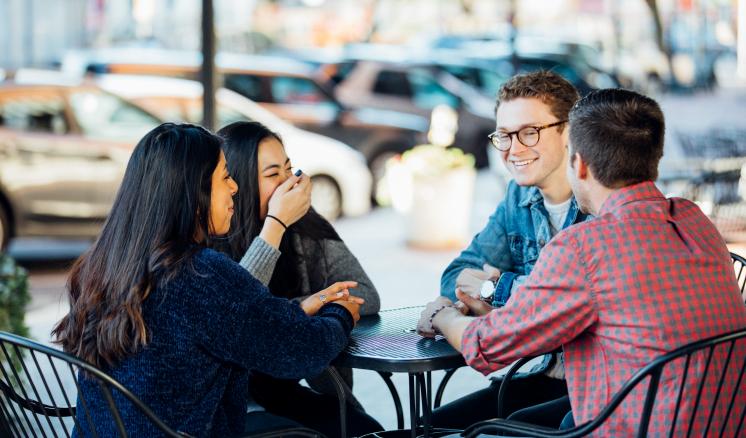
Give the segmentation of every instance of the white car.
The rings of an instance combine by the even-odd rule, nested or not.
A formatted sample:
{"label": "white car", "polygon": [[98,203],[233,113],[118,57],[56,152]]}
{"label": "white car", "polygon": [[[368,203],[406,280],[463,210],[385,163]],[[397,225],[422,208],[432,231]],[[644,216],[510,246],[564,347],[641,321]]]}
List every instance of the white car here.
{"label": "white car", "polygon": [[[294,127],[252,101],[232,91],[222,88],[216,92],[218,126],[222,127],[235,121],[250,120],[260,122],[280,135],[294,166],[311,176],[313,184],[312,204],[317,211],[331,221],[341,215],[355,216],[367,213],[371,207],[372,177],[362,154],[342,142]],[[188,80],[158,77],[119,75],[104,75],[97,78],[96,82],[102,89],[125,98],[167,121],[183,121],[191,123],[200,123],[202,116],[202,85],[198,82]]]}

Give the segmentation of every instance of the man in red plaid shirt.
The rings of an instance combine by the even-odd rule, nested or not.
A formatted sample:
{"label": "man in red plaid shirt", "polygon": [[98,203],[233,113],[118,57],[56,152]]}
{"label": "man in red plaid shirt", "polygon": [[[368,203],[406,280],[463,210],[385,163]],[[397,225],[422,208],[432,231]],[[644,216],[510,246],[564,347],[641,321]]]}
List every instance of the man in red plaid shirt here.
{"label": "man in red plaid shirt", "polygon": [[[567,385],[576,425],[594,419],[623,385],[638,370],[657,357],[687,343],[746,327],[746,315],[727,247],[715,227],[694,203],[680,198],[666,199],[653,183],[663,151],[664,117],[656,101],[630,91],[609,89],[593,92],[578,102],[570,113],[568,177],[581,210],[597,217],[563,230],[543,249],[531,275],[502,308],[494,309],[484,303],[458,291],[458,306],[443,296],[426,306],[417,329],[424,337],[442,333],[457,350],[461,351],[469,365],[486,374],[507,366],[519,358],[564,348]],[[670,429],[677,397],[683,363],[676,363],[663,376],[648,434],[665,435]],[[596,433],[603,436],[627,436],[635,434],[647,385],[639,385]],[[734,349],[732,361],[739,369],[727,375],[710,431],[720,431],[727,403],[737,389],[738,371],[746,359],[743,342]],[[703,436],[716,387],[707,384],[691,431],[694,436]],[[689,429],[695,388],[686,387],[675,433],[683,434]],[[737,411],[725,429],[725,436],[734,436],[746,402],[746,391],[739,392],[734,407]],[[706,356],[695,356],[689,374],[703,371]],[[713,361],[724,361],[727,351],[716,350]]]}

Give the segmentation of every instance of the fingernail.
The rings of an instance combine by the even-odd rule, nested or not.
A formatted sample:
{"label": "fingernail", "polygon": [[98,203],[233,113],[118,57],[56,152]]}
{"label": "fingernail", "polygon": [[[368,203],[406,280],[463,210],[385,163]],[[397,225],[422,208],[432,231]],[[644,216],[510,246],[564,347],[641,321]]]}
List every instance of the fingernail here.
{"label": "fingernail", "polygon": [[300,175],[301,177],[302,172],[301,168],[300,170],[299,168],[295,173],[294,175],[299,177]]}
{"label": "fingernail", "polygon": [[344,294],[344,292],[338,292],[337,295],[339,297],[343,296]]}

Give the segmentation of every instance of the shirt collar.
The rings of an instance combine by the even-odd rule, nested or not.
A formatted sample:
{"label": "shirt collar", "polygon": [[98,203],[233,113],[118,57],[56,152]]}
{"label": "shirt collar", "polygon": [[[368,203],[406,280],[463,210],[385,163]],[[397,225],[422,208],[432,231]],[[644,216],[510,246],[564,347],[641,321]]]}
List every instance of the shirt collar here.
{"label": "shirt collar", "polygon": [[599,212],[599,216],[612,211],[616,210],[622,206],[629,203],[646,199],[651,199],[658,198],[665,199],[665,197],[655,185],[652,181],[647,181],[624,187],[613,192],[604,202]]}
{"label": "shirt collar", "polygon": [[530,204],[534,204],[539,202],[543,202],[543,197],[538,187],[536,186],[531,186],[526,191],[519,203],[519,207],[526,207],[530,205]]}
{"label": "shirt collar", "polygon": [[[530,205],[539,203],[543,203],[544,199],[542,194],[537,186],[531,186],[524,194],[519,203],[519,207],[526,207]],[[569,213],[578,210],[577,203],[575,196],[571,196],[571,201]]]}

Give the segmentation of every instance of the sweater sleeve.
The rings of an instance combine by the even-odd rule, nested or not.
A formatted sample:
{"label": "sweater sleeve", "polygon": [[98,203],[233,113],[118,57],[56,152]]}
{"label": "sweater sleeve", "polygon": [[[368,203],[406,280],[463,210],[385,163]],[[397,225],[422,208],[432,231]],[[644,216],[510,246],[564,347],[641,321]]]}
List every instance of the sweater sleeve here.
{"label": "sweater sleeve", "polygon": [[257,236],[253,241],[240,261],[239,264],[264,285],[267,287],[271,279],[276,264],[281,254],[279,250],[270,245],[260,237]]}
{"label": "sweater sleeve", "polygon": [[202,347],[221,360],[237,364],[251,370],[256,370],[279,378],[298,379],[319,374],[347,345],[349,334],[354,324],[352,317],[346,309],[338,305],[327,305],[314,317],[307,316],[298,304],[271,295],[265,286],[248,274],[242,268],[227,259],[208,265],[209,274],[194,276],[191,280],[194,288],[200,292],[196,298],[201,301],[196,313],[198,319],[199,341]]}
{"label": "sweater sleeve", "polygon": [[361,307],[360,311],[361,315],[370,315],[377,314],[380,309],[380,298],[378,292],[368,276],[357,259],[343,242],[335,240],[325,239],[322,244],[327,272],[327,286],[339,281],[347,281],[349,280],[358,282],[358,287],[349,291],[351,294],[362,298],[366,301]]}

